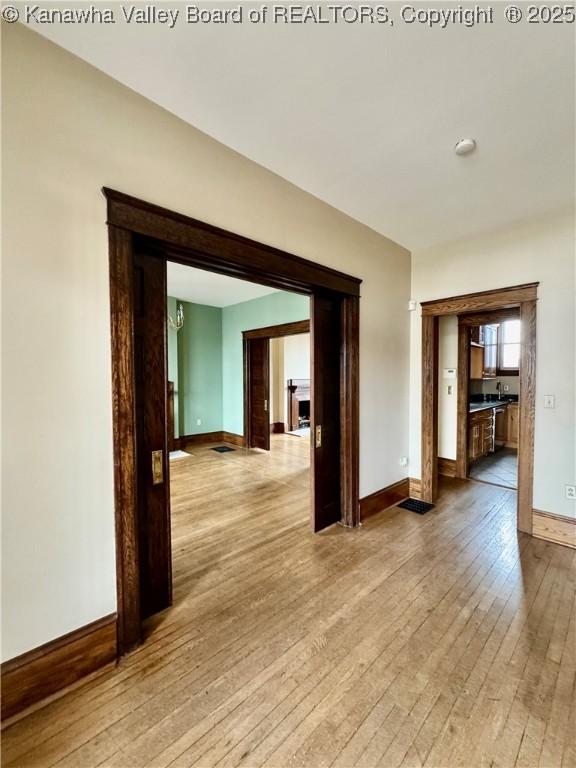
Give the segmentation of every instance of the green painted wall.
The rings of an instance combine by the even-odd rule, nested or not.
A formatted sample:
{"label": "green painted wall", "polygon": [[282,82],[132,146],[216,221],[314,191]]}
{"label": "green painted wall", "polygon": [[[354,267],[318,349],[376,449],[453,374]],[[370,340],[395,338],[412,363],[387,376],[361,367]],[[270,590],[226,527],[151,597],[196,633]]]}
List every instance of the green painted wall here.
{"label": "green painted wall", "polygon": [[223,308],[222,315],[223,426],[223,430],[237,434],[243,434],[243,354],[242,331],[273,325],[309,319],[310,313],[310,299],[306,296],[283,292],[278,292],[263,297]]}
{"label": "green painted wall", "polygon": [[[213,307],[182,302],[184,310],[184,326],[178,333],[168,329],[168,364],[169,378],[175,382],[175,435],[191,435],[222,430],[243,435],[243,349],[242,332],[246,330],[305,319],[309,319],[309,298],[301,295],[279,292],[267,296],[223,308]],[[168,297],[168,313],[175,317],[177,299]]]}
{"label": "green painted wall", "polygon": [[190,435],[222,430],[222,310],[218,308],[182,302],[184,310],[184,326],[178,333],[177,353],[178,369],[179,414],[179,435]]}
{"label": "green painted wall", "polygon": [[[174,437],[179,437],[179,393],[178,370],[178,353],[177,340],[178,332],[172,329],[168,323],[168,380],[174,382]],[[177,300],[172,297],[167,297],[167,309],[168,315],[175,319],[176,318]]]}

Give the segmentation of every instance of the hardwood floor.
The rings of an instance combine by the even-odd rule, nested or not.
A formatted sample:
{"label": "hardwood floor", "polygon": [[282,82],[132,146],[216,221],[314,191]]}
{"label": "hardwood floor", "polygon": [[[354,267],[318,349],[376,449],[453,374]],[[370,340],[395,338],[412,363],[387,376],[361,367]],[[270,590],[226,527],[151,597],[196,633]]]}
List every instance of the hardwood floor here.
{"label": "hardwood floor", "polygon": [[175,605],[150,623],[147,643],[129,656],[4,729],[3,738],[4,767],[193,766],[343,767],[354,766],[576,766],[574,682],[576,674],[575,551],[518,534],[515,529],[515,492],[483,484],[446,480],[438,506],[424,516],[395,508],[371,517],[361,529],[349,530],[336,526],[315,536],[309,532],[307,441],[288,435],[272,435],[272,455],[255,452],[216,453],[203,446],[191,448],[191,456],[172,463]]}
{"label": "hardwood floor", "polygon": [[479,459],[470,466],[469,474],[470,478],[497,485],[513,489],[517,489],[518,467],[518,457],[517,450],[512,448],[499,448],[493,453]]}

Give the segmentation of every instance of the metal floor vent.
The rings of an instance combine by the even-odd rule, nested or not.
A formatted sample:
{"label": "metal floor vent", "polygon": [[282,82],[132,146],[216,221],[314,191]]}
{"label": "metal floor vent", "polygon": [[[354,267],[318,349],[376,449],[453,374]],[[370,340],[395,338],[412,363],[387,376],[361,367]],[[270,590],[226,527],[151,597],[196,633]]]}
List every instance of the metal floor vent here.
{"label": "metal floor vent", "polygon": [[433,504],[410,498],[398,504],[397,506],[420,514],[424,514],[436,506]]}
{"label": "metal floor vent", "polygon": [[231,452],[235,450],[236,449],[226,446],[216,446],[218,447],[213,447],[211,450],[221,453]]}

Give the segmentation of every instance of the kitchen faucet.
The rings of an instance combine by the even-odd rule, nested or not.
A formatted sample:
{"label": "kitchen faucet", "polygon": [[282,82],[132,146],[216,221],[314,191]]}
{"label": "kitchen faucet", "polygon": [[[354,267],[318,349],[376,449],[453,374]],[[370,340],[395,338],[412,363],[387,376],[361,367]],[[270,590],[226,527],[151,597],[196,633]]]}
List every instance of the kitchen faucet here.
{"label": "kitchen faucet", "polygon": [[496,389],[498,396],[498,400],[501,400],[502,398],[502,393],[501,391],[502,385],[500,381],[497,381],[496,384]]}

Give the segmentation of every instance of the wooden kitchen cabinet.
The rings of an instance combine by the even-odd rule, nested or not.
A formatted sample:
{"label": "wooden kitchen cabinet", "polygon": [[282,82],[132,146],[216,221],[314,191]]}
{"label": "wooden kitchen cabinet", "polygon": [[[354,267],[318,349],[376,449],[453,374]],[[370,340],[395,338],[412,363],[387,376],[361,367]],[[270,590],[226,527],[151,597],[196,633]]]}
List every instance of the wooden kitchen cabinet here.
{"label": "wooden kitchen cabinet", "polygon": [[484,340],[484,358],[482,378],[493,378],[497,376],[498,353],[498,325],[483,325],[484,332],[483,336]]}
{"label": "wooden kitchen cabinet", "polygon": [[478,380],[483,378],[484,362],[484,348],[480,347],[472,346],[470,348],[470,379],[474,379]]}
{"label": "wooden kitchen cabinet", "polygon": [[468,456],[470,463],[493,452],[495,448],[495,422],[494,409],[487,409],[470,414],[469,421],[468,448]]}
{"label": "wooden kitchen cabinet", "polygon": [[470,379],[477,380],[495,378],[497,374],[498,364],[498,324],[476,326],[471,328],[470,339]]}
{"label": "wooden kitchen cabinet", "polygon": [[505,444],[507,447],[516,448],[518,447],[519,433],[519,403],[510,403],[507,408],[507,436]]}

